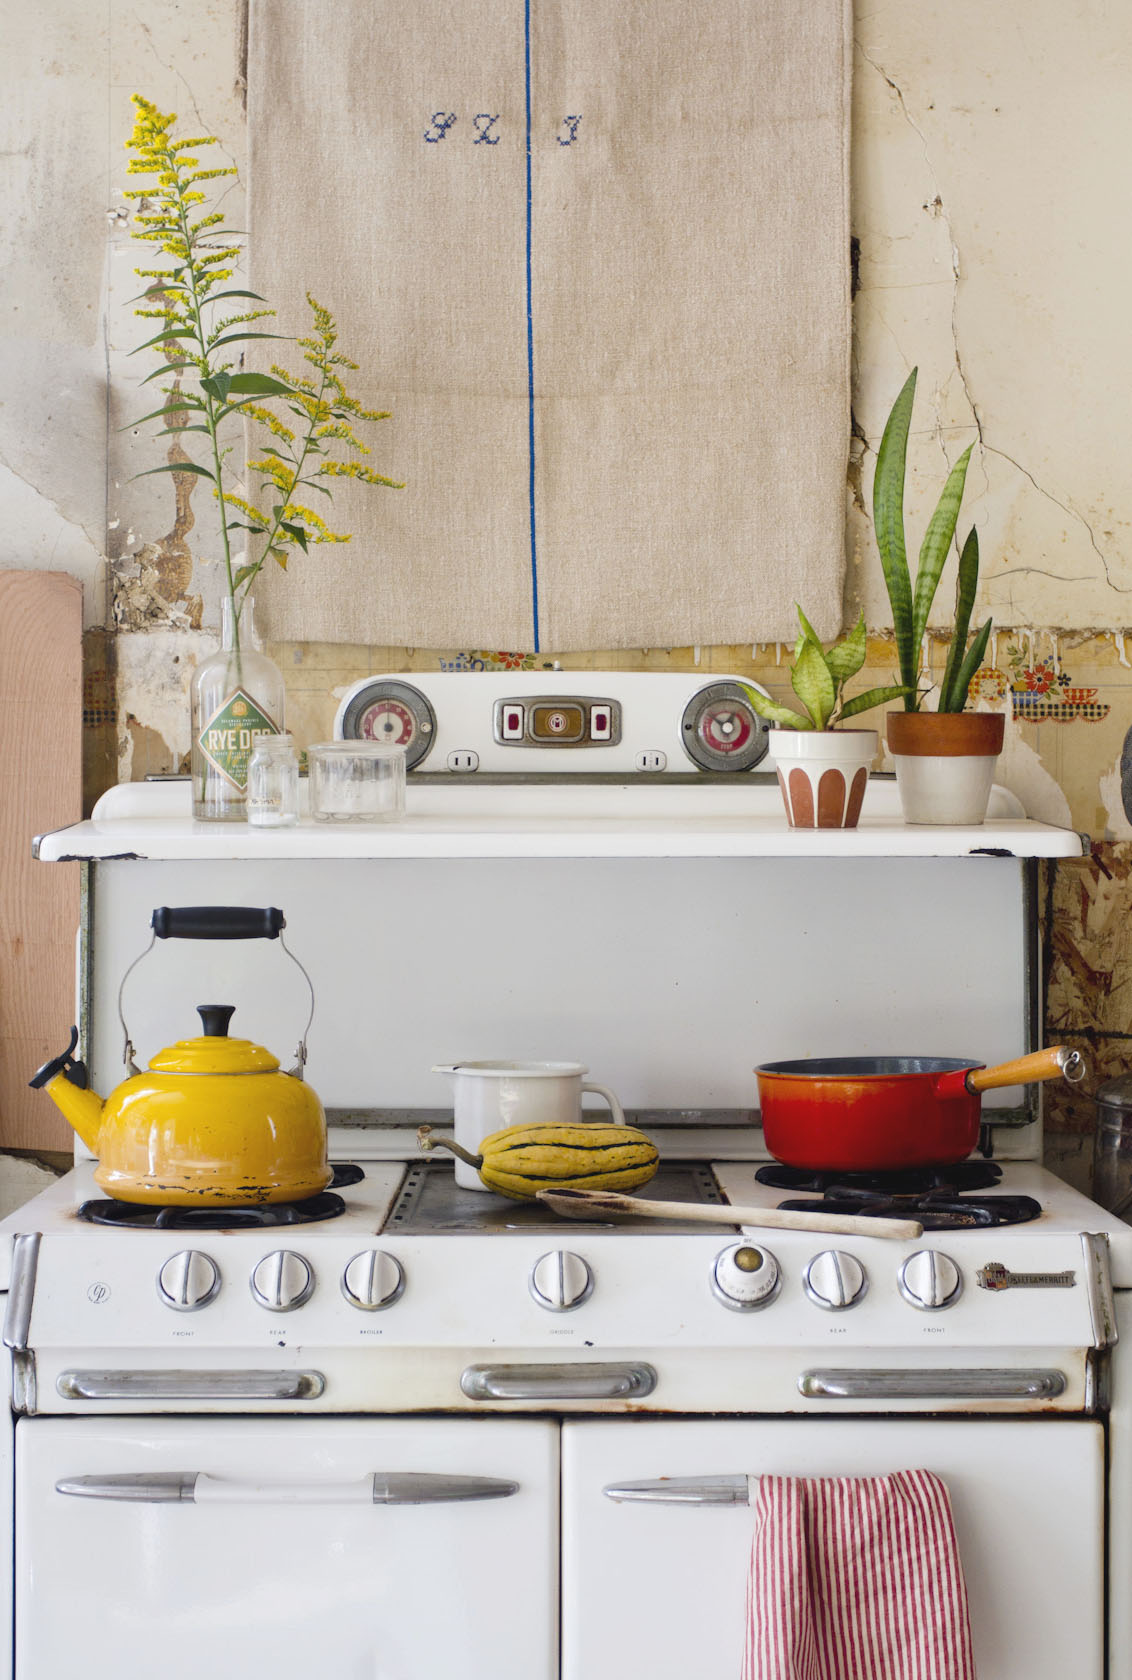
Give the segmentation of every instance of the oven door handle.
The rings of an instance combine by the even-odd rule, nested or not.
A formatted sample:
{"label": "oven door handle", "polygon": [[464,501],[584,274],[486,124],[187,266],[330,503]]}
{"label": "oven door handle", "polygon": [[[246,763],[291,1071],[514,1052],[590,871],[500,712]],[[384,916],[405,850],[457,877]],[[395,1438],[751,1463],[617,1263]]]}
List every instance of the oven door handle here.
{"label": "oven door handle", "polygon": [[604,1496],[616,1502],[636,1502],[704,1506],[748,1505],[750,1501],[750,1478],[745,1474],[697,1477],[667,1477],[607,1485],[602,1490]]}
{"label": "oven door handle", "polygon": [[374,1472],[353,1480],[316,1482],[244,1481],[213,1476],[204,1472],[160,1472],[135,1474],[87,1475],[64,1478],[55,1483],[58,1494],[101,1500],[148,1503],[184,1502],[230,1504],[339,1505],[351,1504],[410,1505],[475,1501],[509,1497],[520,1490],[517,1482],[492,1477],[416,1472]]}
{"label": "oven door handle", "polygon": [[57,1392],[65,1399],[85,1401],[140,1401],[156,1399],[207,1400],[289,1400],[317,1398],[325,1389],[324,1374],[315,1370],[282,1371],[264,1370],[215,1370],[211,1371],[80,1369],[62,1371],[56,1382]]}
{"label": "oven door handle", "polygon": [[813,1369],[802,1372],[797,1385],[800,1392],[810,1398],[854,1400],[923,1400],[974,1399],[999,1400],[1053,1399],[1067,1390],[1065,1373],[1056,1369],[1023,1369],[995,1368],[910,1370],[912,1369]]}
{"label": "oven door handle", "polygon": [[468,1398],[479,1401],[589,1400],[639,1398],[651,1393],[657,1385],[656,1369],[647,1363],[578,1362],[566,1364],[469,1365],[462,1373],[460,1384],[462,1391]]}

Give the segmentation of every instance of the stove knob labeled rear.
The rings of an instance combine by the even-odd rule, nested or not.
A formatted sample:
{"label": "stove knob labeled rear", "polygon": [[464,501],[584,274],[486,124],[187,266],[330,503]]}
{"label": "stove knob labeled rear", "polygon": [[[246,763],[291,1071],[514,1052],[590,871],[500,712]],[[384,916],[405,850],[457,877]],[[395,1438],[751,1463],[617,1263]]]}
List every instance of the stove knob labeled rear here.
{"label": "stove knob labeled rear", "polygon": [[921,1250],[911,1255],[901,1266],[898,1275],[899,1291],[909,1303],[918,1309],[931,1311],[940,1310],[952,1305],[962,1292],[962,1278],[958,1267],[947,1255],[931,1250]]}
{"label": "stove knob labeled rear", "polygon": [[582,1257],[567,1251],[554,1251],[541,1257],[532,1268],[529,1283],[531,1295],[538,1305],[548,1310],[558,1312],[569,1311],[581,1305],[591,1294],[594,1281],[591,1269]]}
{"label": "stove knob labeled rear", "polygon": [[767,1305],[777,1294],[781,1282],[778,1262],[770,1252],[747,1242],[740,1242],[730,1246],[719,1254],[714,1264],[710,1280],[712,1291],[725,1307],[737,1311],[752,1311]]}
{"label": "stove knob labeled rear", "polygon": [[251,1291],[257,1304],[273,1312],[285,1312],[295,1310],[310,1297],[314,1286],[314,1278],[310,1266],[302,1256],[292,1251],[280,1250],[265,1256],[254,1268],[250,1281]]}
{"label": "stove knob labeled rear", "polygon": [[348,1263],[341,1281],[342,1294],[352,1306],[365,1311],[377,1311],[389,1307],[400,1297],[404,1289],[404,1270],[394,1256],[382,1251],[372,1250],[358,1254]]}
{"label": "stove knob labeled rear", "polygon": [[220,1273],[216,1264],[205,1252],[186,1250],[173,1255],[162,1265],[157,1278],[158,1295],[164,1305],[174,1310],[185,1312],[197,1310],[215,1298],[220,1286]]}
{"label": "stove knob labeled rear", "polygon": [[854,1306],[867,1291],[867,1278],[864,1268],[854,1256],[841,1251],[830,1250],[821,1252],[811,1260],[804,1273],[803,1282],[807,1296],[818,1306],[828,1311],[839,1311]]}

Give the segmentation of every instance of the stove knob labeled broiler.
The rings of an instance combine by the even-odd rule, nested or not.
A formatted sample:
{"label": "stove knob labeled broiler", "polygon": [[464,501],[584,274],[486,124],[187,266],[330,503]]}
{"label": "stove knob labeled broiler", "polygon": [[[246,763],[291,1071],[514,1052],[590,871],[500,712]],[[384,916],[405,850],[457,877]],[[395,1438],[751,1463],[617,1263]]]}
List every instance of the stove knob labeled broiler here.
{"label": "stove knob labeled broiler", "polygon": [[292,1251],[280,1250],[265,1256],[254,1268],[250,1281],[251,1291],[257,1304],[273,1312],[289,1312],[301,1306],[311,1296],[315,1280],[310,1266],[302,1256]]}
{"label": "stove knob labeled broiler", "polygon": [[550,1311],[562,1312],[571,1310],[581,1305],[591,1294],[594,1281],[591,1269],[582,1257],[567,1251],[554,1251],[541,1257],[532,1268],[529,1283],[531,1295],[538,1305]]}
{"label": "stove knob labeled broiler", "polygon": [[747,1242],[739,1242],[722,1251],[715,1261],[710,1280],[712,1291],[725,1307],[737,1311],[752,1311],[767,1305],[777,1295],[780,1284],[779,1266],[772,1253]]}
{"label": "stove knob labeled broiler", "polygon": [[899,1269],[898,1278],[900,1292],[909,1303],[918,1309],[931,1311],[940,1310],[952,1305],[961,1293],[962,1281],[958,1266],[947,1255],[931,1250],[921,1250],[910,1256]]}
{"label": "stove knob labeled broiler", "polygon": [[348,1264],[342,1277],[341,1286],[344,1297],[352,1306],[365,1311],[378,1311],[392,1305],[404,1291],[404,1270],[394,1256],[382,1251],[373,1250],[358,1254]]}
{"label": "stove knob labeled broiler", "polygon": [[216,1264],[205,1252],[186,1250],[173,1255],[162,1265],[157,1278],[158,1294],[164,1305],[174,1310],[185,1312],[199,1310],[214,1298],[220,1288],[220,1273]]}
{"label": "stove knob labeled broiler", "polygon": [[820,1253],[812,1259],[805,1271],[803,1281],[807,1296],[818,1306],[828,1311],[839,1311],[852,1307],[863,1297],[867,1289],[867,1278],[864,1268],[854,1256],[841,1251],[828,1250]]}

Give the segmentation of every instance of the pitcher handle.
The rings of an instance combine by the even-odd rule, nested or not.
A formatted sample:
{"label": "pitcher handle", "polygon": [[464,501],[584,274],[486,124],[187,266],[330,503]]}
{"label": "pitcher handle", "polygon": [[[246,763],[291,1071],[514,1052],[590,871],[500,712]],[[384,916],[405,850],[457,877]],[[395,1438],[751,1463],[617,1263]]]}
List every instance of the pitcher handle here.
{"label": "pitcher handle", "polygon": [[624,1113],[618,1098],[610,1089],[600,1084],[583,1082],[580,1089],[583,1093],[588,1092],[600,1095],[608,1105],[612,1113],[614,1125],[625,1126]]}

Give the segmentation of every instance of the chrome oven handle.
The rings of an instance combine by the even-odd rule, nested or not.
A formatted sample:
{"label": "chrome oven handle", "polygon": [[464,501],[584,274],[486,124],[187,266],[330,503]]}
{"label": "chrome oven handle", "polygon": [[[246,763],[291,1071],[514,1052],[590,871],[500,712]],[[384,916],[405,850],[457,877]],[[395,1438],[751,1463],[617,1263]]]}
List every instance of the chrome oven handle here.
{"label": "chrome oven handle", "polygon": [[1063,1393],[1068,1385],[1063,1371],[1052,1369],[973,1369],[919,1370],[893,1369],[829,1369],[807,1370],[798,1378],[798,1390],[807,1397],[850,1400],[1016,1399],[1051,1399]]}
{"label": "chrome oven handle", "polygon": [[203,1371],[78,1369],[62,1371],[56,1382],[57,1392],[65,1399],[95,1401],[126,1401],[160,1399],[205,1400],[286,1400],[315,1398],[323,1393],[326,1379],[320,1371],[226,1370]]}
{"label": "chrome oven handle", "polygon": [[87,1475],[63,1478],[55,1484],[57,1494],[100,1500],[151,1503],[180,1502],[239,1504],[335,1505],[344,1504],[407,1505],[476,1501],[509,1497],[520,1490],[517,1482],[491,1477],[409,1472],[377,1472],[343,1482],[251,1482],[212,1476],[203,1472],[161,1472],[135,1474]]}
{"label": "chrome oven handle", "polygon": [[651,1393],[657,1385],[656,1369],[647,1363],[592,1363],[478,1365],[468,1366],[461,1375],[460,1385],[464,1395],[473,1400],[529,1401],[534,1400],[588,1400],[638,1398]]}
{"label": "chrome oven handle", "polygon": [[750,1479],[746,1474],[697,1477],[680,1477],[660,1478],[606,1485],[602,1490],[604,1496],[616,1502],[637,1502],[705,1506],[723,1506],[746,1505],[750,1504]]}

